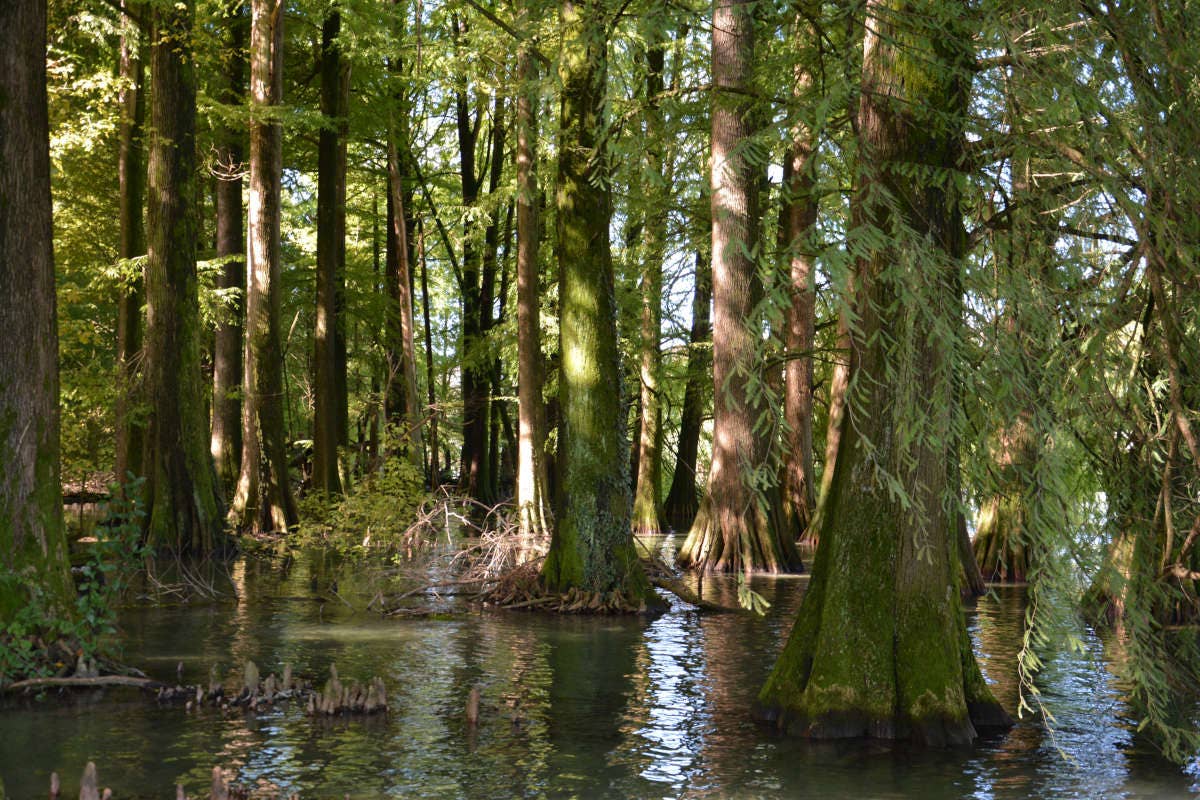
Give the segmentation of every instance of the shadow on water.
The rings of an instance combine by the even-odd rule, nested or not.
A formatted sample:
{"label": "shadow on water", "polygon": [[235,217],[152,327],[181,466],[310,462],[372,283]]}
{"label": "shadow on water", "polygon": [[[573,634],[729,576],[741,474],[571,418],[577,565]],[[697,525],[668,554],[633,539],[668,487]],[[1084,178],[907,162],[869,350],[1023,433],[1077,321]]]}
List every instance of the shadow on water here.
{"label": "shadow on water", "polygon": [[[129,610],[122,617],[126,659],[165,679],[182,663],[185,682],[207,681],[211,664],[227,674],[249,657],[269,672],[289,662],[297,674],[319,678],[335,662],[343,678],[382,675],[389,689],[389,715],[364,719],[311,719],[289,706],[258,714],[156,707],[142,696],[114,691],[77,696],[70,701],[11,700],[0,712],[0,774],[11,797],[43,797],[52,771],[59,771],[69,792],[86,760],[96,761],[102,782],[122,798],[167,796],[176,782],[199,794],[214,763],[236,769],[239,780],[313,797],[610,798],[1165,798],[1194,796],[1193,778],[1135,747],[1100,640],[1088,634],[1085,653],[1053,653],[1038,683],[1057,722],[1053,736],[1028,718],[1008,734],[959,751],[923,752],[862,742],[817,744],[776,737],[752,723],[749,708],[789,629],[807,579],[754,577],[751,586],[773,604],[767,616],[701,615],[673,600],[670,612],[654,619],[564,618],[522,613],[470,614],[449,619],[384,619],[360,611],[382,584],[407,585],[389,564],[375,566],[315,551],[289,562],[247,559],[235,563],[228,577],[237,594],[215,603]],[[970,610],[969,624],[986,673],[1006,708],[1015,708],[1018,688],[1013,663],[1021,641],[1024,610],[1019,592],[1001,591]],[[736,582],[713,578],[698,586],[706,598],[736,604]],[[471,687],[481,689],[479,724],[468,725],[464,710]]]}

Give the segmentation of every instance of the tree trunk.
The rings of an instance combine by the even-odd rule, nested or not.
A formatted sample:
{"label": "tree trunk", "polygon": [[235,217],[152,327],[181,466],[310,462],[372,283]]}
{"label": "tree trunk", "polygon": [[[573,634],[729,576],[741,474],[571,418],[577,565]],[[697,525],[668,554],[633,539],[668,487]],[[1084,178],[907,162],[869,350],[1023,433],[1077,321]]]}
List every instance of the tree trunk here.
{"label": "tree trunk", "polygon": [[972,60],[965,7],[922,0],[869,0],[867,12],[859,125],[860,169],[852,223],[866,234],[894,237],[859,262],[851,363],[851,381],[826,523],[822,530],[811,582],[790,637],[759,697],[760,714],[783,730],[816,738],[860,737],[897,738],[935,745],[971,742],[978,728],[1011,724],[982,678],[968,637],[955,586],[957,565],[953,524],[948,512],[947,430],[952,429],[957,328],[952,309],[961,223],[956,182],[929,174],[959,168]]}
{"label": "tree trunk", "polygon": [[423,226],[418,224],[418,251],[421,269],[422,301],[427,389],[427,411],[430,421],[428,442],[429,462],[429,488],[434,490],[440,483],[438,447],[438,427],[439,415],[437,407],[433,352],[428,273]]}
{"label": "tree trunk", "polygon": [[[221,131],[217,154],[218,167],[216,201],[218,258],[229,259],[222,267],[218,282],[219,289],[238,289],[237,300],[216,326],[213,353],[213,396],[211,418],[210,449],[221,484],[227,491],[233,488],[237,480],[242,444],[241,415],[241,397],[243,361],[243,323],[245,312],[245,243],[242,198],[242,173],[244,169],[243,130],[226,125]],[[228,106],[241,106],[245,91],[245,29],[244,4],[238,1],[232,10],[228,26],[228,50],[223,54],[226,82],[219,100]]]}
{"label": "tree trunk", "polygon": [[[386,328],[389,379],[387,404],[389,420],[398,427],[402,440],[400,449],[414,465],[422,466],[423,413],[419,404],[416,374],[413,282],[415,249],[415,221],[412,215],[412,163],[411,140],[408,122],[409,109],[403,87],[392,92],[396,107],[389,120],[387,153],[389,200],[387,279],[389,305]],[[400,85],[402,72],[399,58],[389,61],[390,79]]]}
{"label": "tree trunk", "polygon": [[[120,73],[122,84],[118,101],[121,111],[118,158],[120,237],[119,257],[129,260],[146,254],[146,239],[143,219],[147,178],[144,143],[145,104],[144,67],[140,42],[141,36],[134,23],[125,19],[120,48]],[[145,422],[138,408],[146,399],[142,390],[141,363],[143,352],[142,327],[142,308],[144,300],[144,267],[133,280],[123,287],[117,302],[117,347],[118,387],[115,413],[116,422],[115,472],[118,481],[125,481],[128,475],[142,476],[145,441]]]}
{"label": "tree trunk", "polygon": [[560,271],[561,422],[559,432],[559,478],[555,528],[541,577],[551,593],[575,589],[593,593],[620,593],[632,605],[658,602],[639,563],[631,534],[629,466],[621,399],[620,356],[617,338],[615,285],[609,240],[611,209],[604,148],[604,105],[606,81],[606,25],[599,0],[564,0],[559,7],[562,37],[559,76],[562,84],[556,201],[557,258]]}
{"label": "tree trunk", "polygon": [[69,619],[73,617],[74,595],[63,528],[60,471],[57,336],[46,75],[46,0],[8,0],[0,5],[0,119],[0,330],[0,435],[4,467],[0,479],[0,625],[5,628],[19,610],[37,604],[47,614]]}
{"label": "tree trunk", "polygon": [[681,566],[710,572],[763,571],[782,572],[800,568],[793,535],[784,524],[777,486],[763,486],[762,472],[769,469],[768,440],[759,429],[763,415],[770,413],[761,386],[755,389],[759,353],[754,312],[763,294],[755,259],[760,245],[760,172],[749,156],[747,142],[754,135],[758,114],[750,81],[754,58],[753,3],[745,0],[719,0],[715,3],[712,52],[714,84],[712,127],[712,245],[714,313],[713,340],[714,416],[713,455],[707,495],[677,558]]}
{"label": "tree trunk", "polygon": [[201,331],[196,263],[198,224],[195,136],[196,116],[196,90],[194,60],[190,50],[193,8],[188,1],[157,8],[152,13],[151,54],[151,142],[149,158],[149,240],[146,277],[147,304],[146,371],[151,410],[148,427],[147,470],[147,540],[152,546],[168,548],[179,553],[208,554],[225,548],[224,508],[208,443],[209,425],[200,365]]}
{"label": "tree trunk", "polygon": [[249,259],[247,274],[247,330],[244,360],[243,445],[241,467],[231,515],[236,525],[250,532],[285,531],[298,524],[298,515],[289,480],[283,405],[284,374],[280,329],[280,252],[282,144],[281,126],[274,118],[282,97],[282,42],[283,6],[281,0],[251,0],[251,73]]}
{"label": "tree trunk", "polygon": [[670,162],[667,153],[663,114],[658,101],[664,82],[665,51],[658,19],[649,22],[649,44],[647,54],[646,100],[645,179],[649,203],[643,228],[640,339],[640,419],[632,518],[634,532],[638,534],[657,533],[662,526],[659,513],[659,488],[662,454],[661,354],[660,341],[663,261],[665,257],[670,191]]}
{"label": "tree trunk", "polygon": [[[545,406],[542,394],[545,371],[540,340],[540,279],[538,254],[541,234],[538,216],[539,196],[535,169],[537,132],[533,88],[538,78],[537,67],[527,45],[518,50],[516,115],[517,231],[517,275],[516,279],[518,371],[518,458],[516,494],[521,535],[548,541],[553,523],[548,492],[545,456],[546,434]],[[522,22],[529,26],[529,0],[525,0],[521,7]]]}
{"label": "tree trunk", "polygon": [[335,7],[327,15],[322,23],[321,80],[321,110],[324,122],[319,134],[318,161],[316,306],[314,336],[314,409],[312,477],[314,490],[326,494],[341,492],[338,447],[348,443],[345,404],[340,395],[346,384],[344,351],[345,343],[344,299],[345,293],[346,104],[350,71],[342,62],[340,39],[341,15]]}
{"label": "tree trunk", "polygon": [[699,441],[705,409],[705,393],[711,359],[707,345],[711,339],[710,309],[712,300],[711,261],[698,253],[695,262],[695,283],[692,307],[692,323],[689,338],[685,388],[677,447],[677,456],[671,484],[664,506],[663,517],[673,530],[682,531],[690,528],[699,507],[696,483],[696,473]]}
{"label": "tree trunk", "polygon": [[[482,254],[472,235],[472,224],[467,220],[463,229],[461,331],[459,357],[461,368],[461,392],[463,408],[461,457],[459,487],[466,495],[487,503],[486,490],[491,482],[487,474],[487,398],[490,373],[479,353],[483,333],[481,322],[483,312],[480,282]],[[478,202],[482,179],[476,172],[476,149],[480,119],[471,120],[469,96],[461,89],[455,97],[456,124],[460,158],[462,199],[464,208],[472,209]]]}
{"label": "tree trunk", "polygon": [[[813,241],[818,210],[818,199],[815,193],[816,175],[816,133],[801,120],[793,123],[789,148],[786,159],[783,192],[784,233],[790,278],[790,303],[786,311],[784,389],[785,448],[782,483],[784,508],[789,528],[799,533],[807,531],[815,508],[813,456],[812,450],[813,368],[812,352],[815,327],[815,255]],[[798,63],[794,69],[793,97],[803,106],[812,90],[812,78],[806,64]],[[810,39],[816,35],[805,15],[797,14],[793,27],[793,36],[799,49],[802,37]]]}

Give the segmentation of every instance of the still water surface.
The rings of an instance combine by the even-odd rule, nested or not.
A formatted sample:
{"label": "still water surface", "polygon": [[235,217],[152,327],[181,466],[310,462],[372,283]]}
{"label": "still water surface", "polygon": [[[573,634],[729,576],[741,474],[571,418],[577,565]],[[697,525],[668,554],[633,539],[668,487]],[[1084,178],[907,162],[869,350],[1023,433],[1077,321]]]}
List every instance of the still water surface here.
{"label": "still water surface", "polygon": [[[765,619],[699,614],[678,603],[658,619],[560,618],[526,613],[476,614],[446,619],[382,619],[312,595],[339,580],[339,594],[361,610],[375,589],[363,566],[313,554],[282,570],[277,562],[244,559],[233,568],[237,600],[129,611],[122,619],[126,660],[168,680],[182,661],[185,682],[206,682],[212,663],[226,673],[249,657],[266,673],[290,662],[297,674],[323,679],[334,661],[343,679],[381,675],[389,688],[390,713],[384,718],[313,720],[292,706],[256,715],[157,706],[137,693],[102,691],[66,703],[23,700],[0,709],[0,774],[11,797],[43,797],[53,770],[71,790],[85,761],[94,760],[117,798],[172,796],[175,782],[200,796],[214,763],[237,770],[238,780],[316,797],[488,798],[1178,798],[1200,793],[1197,778],[1136,747],[1099,640],[1087,637],[1088,654],[1062,652],[1050,658],[1038,682],[1057,723],[1053,736],[1028,719],[1008,734],[959,751],[923,752],[874,744],[815,744],[775,737],[754,724],[747,711],[786,634],[805,585],[805,578],[757,578],[753,587],[774,604]],[[1022,611],[1019,593],[1004,591],[979,602],[968,618],[986,673],[1006,707],[1015,708],[1014,656],[1019,647]],[[483,706],[476,731],[464,724],[464,706],[471,686],[480,686]],[[734,603],[733,585],[712,581],[704,590]]]}

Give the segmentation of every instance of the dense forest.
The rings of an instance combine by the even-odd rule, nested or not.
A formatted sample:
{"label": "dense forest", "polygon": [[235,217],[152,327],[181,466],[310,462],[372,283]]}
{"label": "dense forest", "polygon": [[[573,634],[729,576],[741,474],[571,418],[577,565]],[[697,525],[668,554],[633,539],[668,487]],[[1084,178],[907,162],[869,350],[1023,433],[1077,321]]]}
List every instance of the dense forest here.
{"label": "dense forest", "polygon": [[[900,739],[928,745],[964,744],[1039,707],[1038,675],[1051,640],[1072,647],[1079,624],[1106,637],[1138,734],[1177,762],[1195,758],[1200,656],[1200,64],[1200,8],[1182,0],[1029,0],[1025,2],[656,0],[4,0],[0,7],[0,634],[0,684],[57,674],[53,646],[107,658],[123,588],[166,559],[182,564],[352,541],[360,552],[410,544],[413,522],[455,509],[469,548],[501,547],[488,604],[581,614],[659,613],[676,595],[705,609],[686,576],[735,575],[742,606],[763,610],[751,575],[809,573],[790,633],[746,714],[798,737]],[[1018,707],[1002,707],[981,670],[963,609],[1002,583],[1023,587]],[[90,532],[68,524],[76,508],[102,501],[109,515]],[[645,542],[670,532],[675,564],[653,557]]]}

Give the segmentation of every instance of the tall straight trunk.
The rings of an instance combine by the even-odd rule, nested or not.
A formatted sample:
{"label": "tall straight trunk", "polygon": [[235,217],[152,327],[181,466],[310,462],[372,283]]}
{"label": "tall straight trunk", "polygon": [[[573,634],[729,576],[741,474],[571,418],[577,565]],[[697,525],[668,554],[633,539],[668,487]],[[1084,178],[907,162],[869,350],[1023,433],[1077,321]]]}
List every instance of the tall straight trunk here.
{"label": "tall straight trunk", "polygon": [[[118,160],[120,233],[119,256],[123,259],[135,258],[146,254],[144,214],[147,175],[144,148],[145,103],[144,68],[140,42],[140,33],[131,21],[125,20],[121,39],[119,68],[122,84],[118,101],[121,113],[119,131]],[[124,481],[128,475],[142,476],[146,425],[137,409],[146,399],[141,389],[142,329],[142,308],[144,300],[144,268],[121,290],[117,304],[117,350],[118,384],[116,407],[115,473],[119,481]]]}
{"label": "tall straight trunk", "polygon": [[[210,449],[221,485],[231,491],[237,479],[242,445],[241,414],[241,392],[243,361],[243,323],[245,312],[245,243],[242,196],[242,174],[244,167],[243,129],[225,125],[219,132],[216,204],[217,226],[217,256],[226,259],[218,279],[218,288],[238,290],[237,300],[216,326],[213,350],[213,394],[211,418]],[[219,99],[227,105],[240,107],[245,97],[245,54],[246,22],[243,2],[236,2],[229,13],[233,18],[227,26],[228,48],[223,55],[225,83]]]}
{"label": "tall straight trunk", "polygon": [[423,225],[418,224],[418,249],[421,271],[422,306],[424,333],[427,394],[427,411],[430,421],[428,441],[429,463],[429,488],[433,489],[440,484],[438,442],[438,425],[439,415],[437,410],[436,389],[434,366],[428,272]]}
{"label": "tall straight trunk", "polygon": [[658,99],[664,84],[665,51],[660,30],[651,30],[651,44],[647,52],[645,172],[649,203],[643,228],[640,339],[640,419],[632,518],[634,533],[657,533],[661,527],[659,513],[659,488],[662,454],[661,353],[660,346],[662,279],[670,189],[670,167],[666,152],[663,114]]}
{"label": "tall straight trunk", "polygon": [[689,339],[685,387],[674,472],[663,511],[663,517],[673,530],[682,531],[690,527],[698,511],[697,476],[696,472],[700,435],[704,417],[706,386],[710,372],[711,356],[707,346],[711,339],[711,309],[712,297],[711,260],[698,253],[695,262],[694,290],[692,308],[692,322]]}
{"label": "tall straight trunk", "polygon": [[389,317],[392,321],[389,332],[389,371],[393,387],[389,394],[401,406],[392,410],[389,416],[401,425],[405,452],[414,464],[420,465],[422,458],[422,413],[419,405],[416,374],[414,305],[409,237],[404,190],[404,172],[396,138],[400,134],[394,134],[388,149],[390,227],[389,234],[394,244],[387,267],[388,294],[390,302]]}
{"label": "tall straight trunk", "polygon": [[550,549],[542,568],[542,579],[549,592],[580,591],[622,596],[629,606],[657,602],[636,555],[630,527],[630,490],[628,452],[624,432],[614,277],[609,238],[611,200],[606,171],[604,104],[606,83],[606,30],[602,0],[564,0],[559,7],[562,38],[559,68],[561,92],[556,205],[557,258],[560,272],[560,349],[561,353],[558,504]]}
{"label": "tall straight trunk", "polygon": [[345,292],[346,105],[349,72],[342,60],[339,39],[341,24],[340,14],[336,8],[329,11],[322,24],[321,79],[321,107],[323,124],[319,134],[318,161],[316,306],[314,340],[314,408],[312,480],[315,491],[330,494],[342,491],[337,447],[346,443],[346,403],[339,397],[346,384],[344,357],[339,360],[339,351],[345,351],[344,296]]}
{"label": "tall straight trunk", "polygon": [[966,4],[949,5],[928,0],[870,0],[867,5],[858,135],[861,161],[852,224],[875,237],[892,237],[858,263],[851,359],[851,380],[828,513],[820,538],[812,579],[788,641],[759,697],[760,713],[779,727],[803,736],[900,738],[935,746],[974,740],[977,728],[1010,725],[982,677],[971,646],[955,588],[958,568],[947,471],[954,404],[954,369],[958,336],[952,303],[962,228],[957,183],[932,176],[959,168],[972,58]]}
{"label": "tall straight trunk", "polygon": [[289,480],[283,402],[284,380],[280,325],[280,255],[282,140],[281,126],[274,118],[282,97],[283,0],[252,0],[250,50],[251,76],[249,236],[247,280],[247,327],[244,359],[243,446],[239,478],[230,516],[239,527],[252,531],[285,531],[298,524],[298,515]]}
{"label": "tall straight trunk", "polygon": [[[471,235],[470,224],[464,226],[462,262],[460,360],[462,364],[460,381],[463,412],[459,488],[469,496],[479,499],[488,482],[486,474],[486,396],[487,372],[478,365],[477,351],[481,344],[480,312],[481,304],[479,283],[481,267],[479,249]],[[471,119],[469,100],[464,90],[456,95],[456,126],[460,157],[461,187],[463,207],[470,209],[477,204],[481,181],[476,173],[476,146],[479,125]]]}
{"label": "tall straight trunk", "polygon": [[[516,279],[518,374],[518,458],[516,494],[520,533],[539,540],[549,539],[553,522],[548,491],[545,455],[546,433],[545,407],[542,393],[545,371],[540,338],[540,279],[538,253],[541,233],[538,216],[539,198],[535,168],[536,158],[537,123],[534,111],[533,87],[538,79],[537,67],[527,45],[518,50],[516,117],[517,235],[517,275]],[[523,22],[528,26],[529,0],[524,1],[521,12]]]}
{"label": "tall straight trunk", "polygon": [[413,266],[416,250],[414,237],[416,224],[413,213],[411,132],[408,117],[410,112],[401,80],[401,63],[398,58],[389,60],[390,79],[401,87],[393,92],[394,109],[389,120],[387,151],[389,218],[386,270],[389,304],[386,326],[386,344],[389,374],[387,394],[388,417],[400,430],[403,441],[401,448],[413,465],[422,465],[423,416],[419,401],[416,374],[413,281]]}
{"label": "tall straight trunk", "polygon": [[190,50],[193,9],[189,1],[155,8],[152,14],[151,52],[151,143],[149,157],[149,236],[146,281],[147,300],[146,371],[151,410],[148,428],[146,540],[152,545],[180,552],[207,554],[225,548],[223,504],[208,444],[209,427],[201,371],[201,329],[196,261],[199,218],[195,152],[196,94],[194,59]]}
{"label": "tall straight trunk", "polygon": [[[815,194],[816,172],[816,134],[805,122],[793,122],[785,167],[783,199],[783,226],[788,264],[790,302],[786,310],[784,389],[785,448],[783,466],[783,501],[790,528],[800,534],[808,529],[815,507],[812,437],[813,391],[813,365],[812,352],[815,324],[815,257],[813,239],[818,210],[818,200]],[[807,64],[797,63],[794,69],[793,99],[803,107],[812,88],[812,78]],[[811,15],[797,14],[793,27],[793,37],[799,47],[801,37],[812,38],[816,35],[808,21]]]}
{"label": "tall straight trunk", "polygon": [[0,475],[0,626],[6,627],[20,610],[35,604],[52,616],[73,619],[74,596],[63,526],[60,468],[58,355],[46,76],[47,9],[45,0],[8,0],[0,5],[0,119],[0,330],[0,452],[5,466]]}
{"label": "tall straight trunk", "polygon": [[707,495],[678,556],[680,565],[709,572],[761,571],[785,572],[800,567],[793,536],[784,523],[777,487],[760,487],[762,470],[768,468],[768,439],[755,428],[762,416],[769,412],[763,392],[752,387],[757,370],[758,336],[753,316],[763,293],[755,259],[760,243],[760,180],[758,166],[751,161],[747,144],[754,133],[759,113],[752,96],[751,73],[755,57],[753,3],[747,0],[717,0],[714,7],[712,54],[714,85],[712,121],[712,246],[714,313],[713,340],[714,414],[713,455]]}
{"label": "tall straight trunk", "polygon": [[[499,359],[490,352],[480,368],[486,370],[486,383],[482,386],[483,432],[483,470],[479,484],[479,498],[486,502],[493,502],[498,496],[498,433],[496,419],[498,387]],[[479,327],[481,340],[487,339],[492,329],[502,320],[492,315],[497,298],[497,279],[502,268],[500,259],[501,223],[499,206],[490,212],[485,234],[481,265],[479,301]],[[489,170],[487,187],[488,195],[494,197],[502,177],[505,134],[504,116],[505,110],[503,97],[497,94],[493,103],[493,116],[490,134]],[[511,220],[507,230],[511,232]]]}

